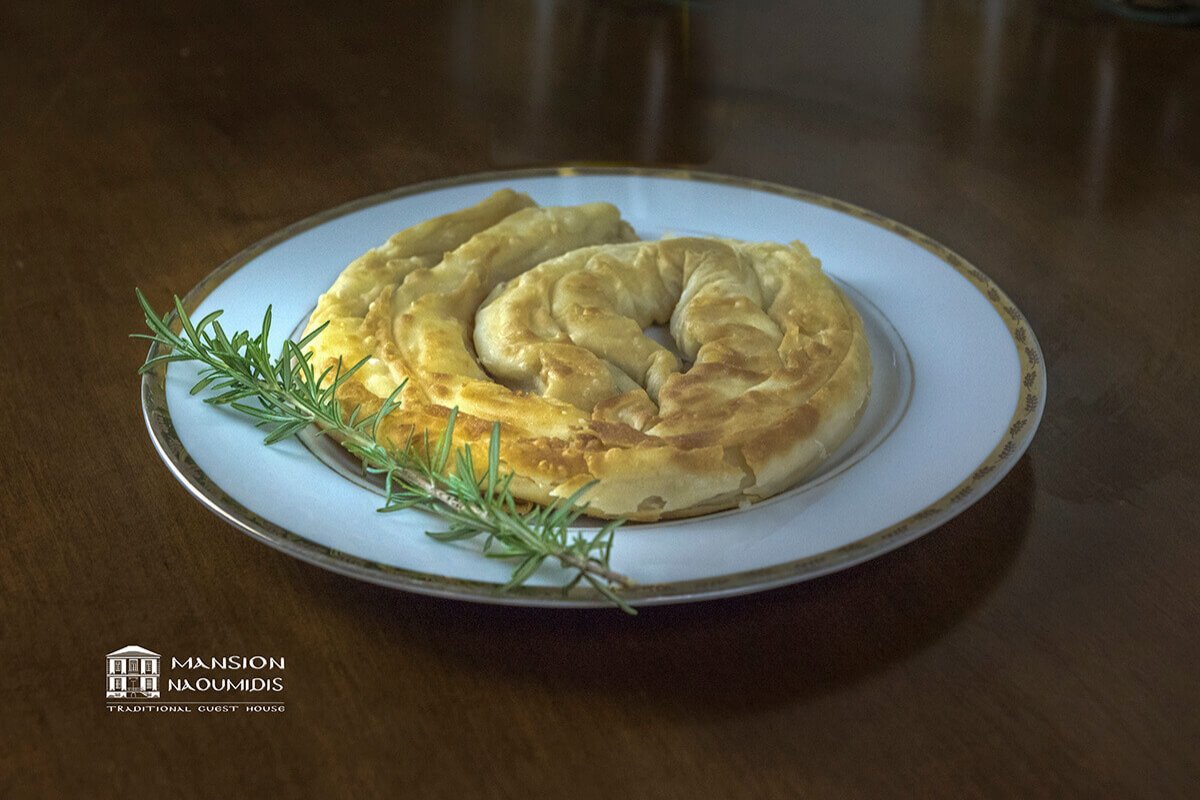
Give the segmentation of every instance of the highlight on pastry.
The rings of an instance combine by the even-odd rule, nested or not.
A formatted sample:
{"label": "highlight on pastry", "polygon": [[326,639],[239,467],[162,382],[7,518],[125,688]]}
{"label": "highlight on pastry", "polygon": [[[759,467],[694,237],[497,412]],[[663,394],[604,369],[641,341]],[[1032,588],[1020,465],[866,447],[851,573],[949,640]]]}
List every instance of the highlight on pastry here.
{"label": "highlight on pastry", "polygon": [[[487,449],[494,423],[500,423],[500,459],[516,498],[547,505],[595,481],[585,498],[590,516],[648,521],[700,515],[765,499],[799,483],[848,437],[866,406],[872,371],[862,319],[804,246],[691,237],[641,241],[610,203],[540,208],[526,195],[503,189],[476,205],[410,227],[351,263],[317,302],[306,333],[329,323],[310,345],[316,369],[367,361],[338,391],[344,408],[373,412],[401,385],[401,405],[384,419],[377,436],[389,446],[402,447],[415,435],[441,436],[455,407],[454,445]],[[647,327],[667,324],[677,349],[666,348],[646,334]]]}

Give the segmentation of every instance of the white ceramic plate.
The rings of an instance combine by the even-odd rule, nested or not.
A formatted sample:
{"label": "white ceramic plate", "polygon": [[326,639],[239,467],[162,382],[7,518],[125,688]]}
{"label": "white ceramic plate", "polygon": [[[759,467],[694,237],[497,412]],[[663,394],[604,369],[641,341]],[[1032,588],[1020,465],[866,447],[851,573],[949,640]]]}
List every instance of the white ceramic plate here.
{"label": "white ceramic plate", "polygon": [[[853,437],[804,485],[747,509],[661,524],[631,525],[617,532],[611,566],[638,582],[625,595],[633,605],[679,602],[740,594],[804,580],[864,561],[922,535],[961,512],[995,485],[1028,446],[1044,407],[1045,378],[1039,346],[1025,318],[991,280],[943,246],[897,223],[842,202],[785,187],[704,173],[656,170],[571,168],[480,174],[407,187],[332,209],[279,232],[229,260],[187,295],[183,305],[195,317],[223,308],[225,330],[257,329],[267,304],[273,306],[275,349],[310,313],[316,298],[351,260],[410,224],[475,203],[502,186],[526,192],[543,206],[612,201],[644,238],[691,232],[751,240],[804,241],[856,303],[866,323],[874,365],[871,403]],[[293,440],[269,448],[246,419],[188,396],[198,370],[191,364],[175,363],[146,374],[142,399],[150,433],[165,462],[188,490],[233,526],[291,555],[344,574],[401,589],[484,602],[555,606],[599,606],[604,600],[584,587],[562,594],[566,572],[547,564],[524,587],[499,595],[512,566],[479,557],[476,544],[440,545],[422,534],[438,522],[418,512],[378,515],[379,493],[339,471],[337,455]]]}

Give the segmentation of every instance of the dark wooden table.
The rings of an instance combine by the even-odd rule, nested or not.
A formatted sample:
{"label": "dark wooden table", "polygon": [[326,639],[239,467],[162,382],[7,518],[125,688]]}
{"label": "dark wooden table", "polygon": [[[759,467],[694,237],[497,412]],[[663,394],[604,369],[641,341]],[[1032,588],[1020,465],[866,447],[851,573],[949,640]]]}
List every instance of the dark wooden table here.
{"label": "dark wooden table", "polygon": [[[911,2],[871,4],[672,3],[6,3],[0,11],[0,345],[3,349],[0,585],[0,797],[693,797],[898,796],[1195,796],[1200,775],[1200,425],[1200,31],[1121,20],[1081,2]],[[890,555],[830,577],[742,599],[646,610],[634,620],[613,612],[530,611],[433,600],[364,585],[291,559],[240,535],[192,500],[157,459],[139,416],[136,284],[161,308],[232,254],[287,224],[344,201],[415,181],[488,169],[571,161],[681,164],[799,186],[878,210],[947,243],[998,281],[1028,315],[1044,346],[1050,387],[1045,418],[1030,451],[994,492],[951,523]],[[285,713],[123,714],[106,711],[101,671],[105,653],[134,642],[163,653],[285,656]]]}

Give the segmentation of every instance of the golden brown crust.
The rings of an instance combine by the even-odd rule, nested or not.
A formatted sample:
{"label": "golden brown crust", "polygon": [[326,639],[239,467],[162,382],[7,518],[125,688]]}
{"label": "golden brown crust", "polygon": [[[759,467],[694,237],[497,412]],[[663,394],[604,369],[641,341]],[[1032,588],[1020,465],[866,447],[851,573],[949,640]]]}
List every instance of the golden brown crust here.
{"label": "golden brown crust", "polygon": [[[599,481],[586,498],[594,515],[645,520],[695,515],[768,497],[798,482],[846,438],[866,405],[871,361],[860,317],[803,246],[693,238],[638,242],[612,205],[598,204],[566,208],[536,208],[522,194],[497,193],[480,205],[397,234],[386,246],[351,264],[318,305],[309,328],[330,318],[331,326],[312,346],[318,367],[370,358],[359,374],[342,389],[342,402],[370,410],[404,381],[403,404],[382,426],[382,435],[397,446],[427,430],[432,438],[445,429],[451,407],[458,407],[455,444],[485,448],[494,422],[501,425],[501,459],[518,497],[543,504],[569,495],[589,481]],[[683,358],[644,335],[645,327],[667,323]],[[452,247],[435,261],[429,243]]]}

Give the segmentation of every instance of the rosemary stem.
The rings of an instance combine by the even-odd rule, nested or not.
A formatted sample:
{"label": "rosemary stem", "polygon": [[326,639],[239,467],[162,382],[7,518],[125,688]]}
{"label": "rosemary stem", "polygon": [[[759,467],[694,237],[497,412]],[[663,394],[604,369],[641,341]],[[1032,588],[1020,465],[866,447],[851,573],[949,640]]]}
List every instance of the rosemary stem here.
{"label": "rosemary stem", "polygon": [[629,588],[634,585],[632,580],[622,573],[609,569],[602,563],[594,559],[583,559],[568,553],[561,553],[556,556],[563,566],[592,574],[620,587]]}
{"label": "rosemary stem", "polygon": [[[503,549],[488,556],[520,560],[506,589],[524,582],[546,558],[557,560],[562,566],[579,572],[566,589],[583,579],[625,612],[636,613],[613,589],[631,587],[634,581],[609,567],[608,556],[617,522],[608,524],[593,540],[571,534],[568,528],[580,512],[574,505],[584,490],[551,508],[518,512],[509,485],[511,476],[499,476],[499,427],[494,427],[485,482],[477,478],[469,449],[452,453],[454,415],[432,452],[427,441],[424,456],[409,444],[399,451],[387,447],[376,436],[380,421],[398,406],[399,389],[374,413],[360,419],[356,410],[347,415],[338,400],[338,388],[363,362],[343,371],[342,364],[318,376],[304,347],[321,329],[297,343],[288,342],[277,359],[267,349],[271,311],[267,309],[259,335],[243,331],[229,336],[219,327],[217,311],[194,325],[177,298],[174,309],[183,331],[173,332],[166,316],[159,317],[139,290],[137,294],[152,335],[143,337],[154,342],[142,372],[166,361],[193,361],[205,366],[192,394],[208,388],[215,393],[206,402],[227,406],[257,419],[259,425],[270,428],[267,444],[287,438],[312,424],[337,438],[361,459],[364,467],[386,476],[389,489],[383,511],[414,507],[430,512],[450,525],[449,531],[428,534],[443,541],[486,535],[485,553],[493,540]],[[260,406],[249,406],[242,401],[257,396]]]}

